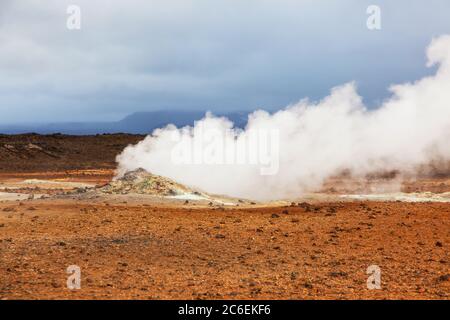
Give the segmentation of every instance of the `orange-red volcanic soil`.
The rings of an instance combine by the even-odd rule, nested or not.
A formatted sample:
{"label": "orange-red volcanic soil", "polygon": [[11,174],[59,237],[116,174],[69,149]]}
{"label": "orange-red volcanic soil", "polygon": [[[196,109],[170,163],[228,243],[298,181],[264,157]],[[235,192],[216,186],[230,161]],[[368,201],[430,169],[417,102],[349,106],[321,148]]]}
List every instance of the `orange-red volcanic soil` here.
{"label": "orange-red volcanic soil", "polygon": [[[254,205],[238,208],[216,208],[178,202],[146,202],[123,196],[79,201],[61,197],[42,200],[0,201],[0,299],[290,299],[450,299],[450,203],[358,202],[316,203],[309,206],[279,207]],[[66,189],[50,189],[49,184],[19,184],[27,179],[103,184],[112,179],[116,155],[127,145],[141,140],[143,136],[122,135],[74,136],[52,135],[46,136],[32,135],[0,136],[0,185],[2,192],[22,193],[29,194],[65,194]],[[402,184],[405,192],[449,192],[450,178],[444,176]],[[72,291],[67,288],[67,268],[70,264],[81,267],[81,289]],[[381,269],[381,290],[367,290],[367,267],[377,264]],[[348,192],[348,182],[339,190],[339,183],[331,181],[324,186],[327,193]],[[350,191],[366,192],[369,187],[363,183],[351,182]]]}
{"label": "orange-red volcanic soil", "polygon": [[[356,299],[450,299],[450,205],[444,203],[356,202],[316,204],[311,207],[270,207],[231,209],[198,208],[194,205],[176,206],[88,203],[67,200],[33,200],[20,203],[8,202],[0,204],[0,299],[231,299]],[[368,290],[366,268],[374,263],[382,270],[380,290]],[[81,289],[72,291],[66,287],[68,265],[78,265],[81,269]]]}

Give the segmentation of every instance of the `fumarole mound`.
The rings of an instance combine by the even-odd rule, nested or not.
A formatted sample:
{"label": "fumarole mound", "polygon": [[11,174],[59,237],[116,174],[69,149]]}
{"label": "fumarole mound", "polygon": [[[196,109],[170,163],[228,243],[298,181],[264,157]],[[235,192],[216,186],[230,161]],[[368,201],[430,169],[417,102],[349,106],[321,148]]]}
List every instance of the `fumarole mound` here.
{"label": "fumarole mound", "polygon": [[144,194],[160,196],[176,196],[190,194],[196,194],[200,195],[201,193],[167,178],[147,172],[147,171],[141,168],[136,170],[128,172],[122,177],[114,180],[102,188],[101,191],[108,194],[130,194],[128,193]]}

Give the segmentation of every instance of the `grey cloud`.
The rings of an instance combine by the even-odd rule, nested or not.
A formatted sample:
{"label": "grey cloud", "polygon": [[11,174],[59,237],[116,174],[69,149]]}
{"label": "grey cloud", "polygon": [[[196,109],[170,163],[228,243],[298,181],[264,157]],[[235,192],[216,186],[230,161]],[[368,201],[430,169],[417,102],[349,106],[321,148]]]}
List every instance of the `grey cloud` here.
{"label": "grey cloud", "polygon": [[[279,108],[308,96],[316,100],[325,95],[331,87],[354,79],[368,101],[382,99],[391,83],[414,79],[430,72],[424,68],[423,49],[434,35],[450,32],[450,23],[445,14],[450,7],[447,1],[378,1],[382,8],[383,30],[371,33],[365,26],[365,10],[370,1],[351,0],[345,1],[291,1],[183,0],[155,1],[133,0],[126,1],[88,0],[2,0],[0,13],[0,122],[75,120],[97,120],[121,116],[134,111],[168,108],[229,109]],[[82,28],[79,32],[66,30],[66,9],[69,4],[78,4],[82,11]]]}

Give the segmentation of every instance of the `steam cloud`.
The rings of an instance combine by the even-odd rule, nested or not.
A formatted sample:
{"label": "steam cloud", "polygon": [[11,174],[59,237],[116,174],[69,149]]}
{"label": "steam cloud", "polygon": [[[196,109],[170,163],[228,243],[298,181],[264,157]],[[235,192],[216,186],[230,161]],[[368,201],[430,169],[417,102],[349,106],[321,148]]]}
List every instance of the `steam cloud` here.
{"label": "steam cloud", "polygon": [[[207,192],[258,199],[274,199],[298,196],[305,192],[318,190],[326,179],[348,169],[354,176],[363,176],[370,173],[393,170],[406,173],[413,173],[422,165],[435,161],[450,162],[450,34],[433,39],[427,50],[428,66],[439,65],[434,76],[425,77],[413,83],[395,85],[390,88],[392,96],[376,109],[368,110],[357,93],[354,82],[333,88],[329,96],[315,104],[305,99],[271,115],[264,111],[255,111],[249,117],[245,130],[235,129],[229,120],[207,114],[205,118],[197,122],[194,127],[178,128],[172,125],[157,130],[136,145],[127,147],[117,158],[119,174],[141,167],[149,171],[201,189]],[[178,164],[173,161],[173,151],[177,143],[173,138],[174,134],[179,135],[185,143],[205,143],[198,133],[200,128],[213,128],[222,132],[232,144],[237,144],[253,130],[277,130],[279,134],[279,169],[276,175],[262,175],[258,165],[227,164]]]}

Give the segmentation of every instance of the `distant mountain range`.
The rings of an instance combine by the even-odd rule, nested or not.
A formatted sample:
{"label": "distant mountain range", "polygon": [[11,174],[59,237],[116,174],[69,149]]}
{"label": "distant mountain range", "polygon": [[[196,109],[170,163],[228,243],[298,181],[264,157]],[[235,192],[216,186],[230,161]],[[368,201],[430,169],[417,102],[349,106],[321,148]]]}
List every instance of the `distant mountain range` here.
{"label": "distant mountain range", "polygon": [[[150,112],[140,112],[134,113],[117,122],[69,122],[53,123],[0,125],[0,134],[7,134],[33,133],[46,134],[58,133],[74,135],[87,135],[107,133],[119,133],[142,134],[151,133],[154,129],[166,126],[168,124],[173,124],[179,127],[189,125],[193,125],[195,120],[199,120],[205,116],[205,111],[154,111]],[[241,128],[245,127],[247,122],[248,112],[231,112],[229,113],[219,113],[214,115],[220,116],[224,116],[234,122],[235,126]]]}

